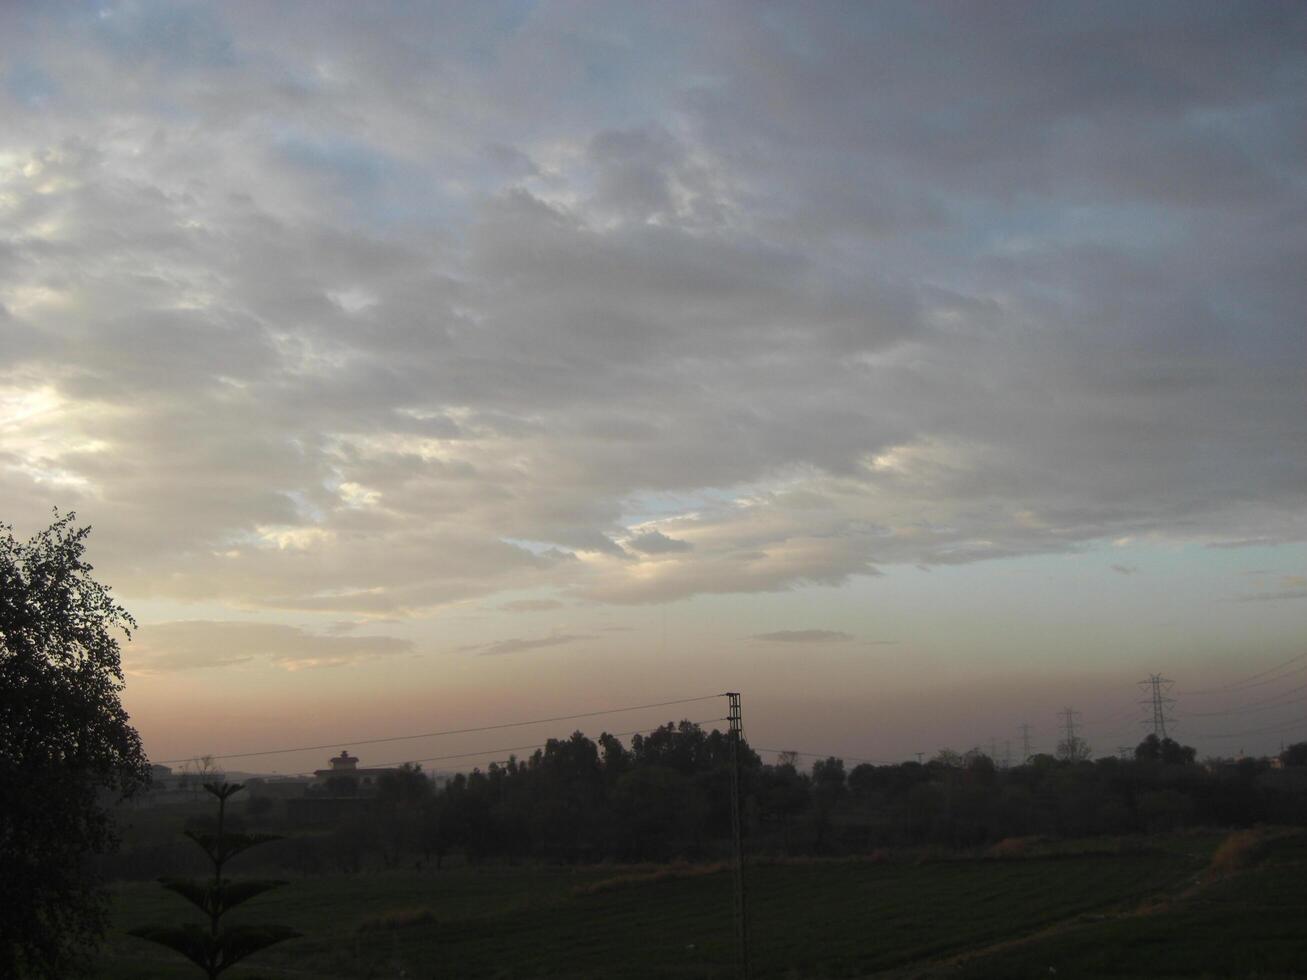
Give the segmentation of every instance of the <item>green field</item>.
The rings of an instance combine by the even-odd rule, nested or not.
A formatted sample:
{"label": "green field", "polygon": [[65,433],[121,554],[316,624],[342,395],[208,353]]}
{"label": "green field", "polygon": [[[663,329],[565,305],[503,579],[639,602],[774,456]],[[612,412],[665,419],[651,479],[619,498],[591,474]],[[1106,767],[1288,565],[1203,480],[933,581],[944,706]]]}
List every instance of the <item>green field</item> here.
{"label": "green field", "polygon": [[[838,977],[901,969],[909,976],[938,971],[953,976],[1049,976],[1052,964],[1059,975],[1152,976],[1163,962],[1178,976],[1249,975],[1254,968],[1288,972],[1307,961],[1303,922],[1307,852],[1303,837],[1277,843],[1258,865],[1223,882],[1193,887],[1219,838],[1195,834],[1146,849],[1070,847],[1008,859],[793,862],[751,866],[748,881],[755,977]],[[730,876],[726,873],[674,875],[659,879],[620,868],[495,868],[301,878],[241,909],[247,918],[293,925],[306,935],[260,954],[227,976],[250,977],[730,977],[734,972]],[[101,978],[197,976],[177,956],[122,934],[131,925],[184,918],[187,906],[153,884],[129,884],[115,889],[115,932],[102,954]],[[1048,937],[975,959],[990,947],[1045,931]],[[1135,916],[1141,905],[1170,899],[1166,912]]]}
{"label": "green field", "polygon": [[950,975],[970,978],[995,977],[1101,977],[1124,978],[1194,977],[1278,977],[1307,976],[1307,834],[1271,841],[1254,866],[1242,873],[1213,881],[1153,913],[1109,918],[1099,922],[1082,923],[1040,939],[978,959]]}

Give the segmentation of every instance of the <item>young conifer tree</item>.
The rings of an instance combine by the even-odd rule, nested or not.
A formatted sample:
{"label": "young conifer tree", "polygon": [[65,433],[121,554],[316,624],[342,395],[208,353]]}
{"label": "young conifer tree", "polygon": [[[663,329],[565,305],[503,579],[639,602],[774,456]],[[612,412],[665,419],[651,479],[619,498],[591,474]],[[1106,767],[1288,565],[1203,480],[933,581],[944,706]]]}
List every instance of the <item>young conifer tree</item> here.
{"label": "young conifer tree", "polygon": [[244,788],[242,784],[205,783],[203,788],[218,799],[217,833],[186,831],[186,835],[205,851],[214,867],[213,879],[160,878],[163,886],[187,899],[208,917],[208,927],[193,922],[178,926],[147,926],[130,930],[130,934],[168,947],[184,955],[206,972],[209,980],[216,980],[220,974],[240,960],[271,945],[301,935],[297,931],[280,925],[221,925],[222,915],[236,906],[286,882],[266,879],[231,880],[223,877],[223,866],[234,856],[259,844],[278,839],[276,835],[226,831],[224,824],[226,800]]}

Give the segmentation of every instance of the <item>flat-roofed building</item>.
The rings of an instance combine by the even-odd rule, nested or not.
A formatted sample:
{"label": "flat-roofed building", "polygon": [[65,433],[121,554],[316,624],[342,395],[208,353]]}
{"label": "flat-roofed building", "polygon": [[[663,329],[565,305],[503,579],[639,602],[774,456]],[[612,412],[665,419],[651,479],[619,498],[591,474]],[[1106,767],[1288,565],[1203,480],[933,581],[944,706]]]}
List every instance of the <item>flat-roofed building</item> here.
{"label": "flat-roofed building", "polygon": [[354,796],[359,795],[370,795],[375,792],[376,786],[382,776],[396,771],[395,767],[358,767],[359,759],[349,754],[347,750],[342,750],[339,756],[332,757],[329,761],[329,768],[314,771],[314,786],[323,789],[326,795]]}

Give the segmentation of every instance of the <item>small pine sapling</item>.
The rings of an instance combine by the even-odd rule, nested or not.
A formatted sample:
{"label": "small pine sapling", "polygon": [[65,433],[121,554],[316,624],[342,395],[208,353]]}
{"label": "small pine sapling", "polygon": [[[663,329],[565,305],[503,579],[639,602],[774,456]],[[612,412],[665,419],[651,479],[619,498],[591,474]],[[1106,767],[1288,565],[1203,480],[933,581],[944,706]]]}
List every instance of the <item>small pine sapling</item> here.
{"label": "small pine sapling", "polygon": [[243,789],[242,784],[204,783],[204,789],[218,799],[217,833],[186,831],[186,835],[205,851],[214,866],[213,879],[161,878],[164,887],[188,900],[208,917],[208,928],[194,922],[176,926],[147,926],[129,930],[130,934],[168,947],[184,955],[206,972],[209,980],[213,980],[241,959],[279,942],[302,935],[289,927],[274,925],[221,925],[220,921],[226,912],[249,899],[286,883],[278,880],[256,879],[234,881],[223,877],[223,866],[234,856],[254,846],[279,838],[275,835],[225,831],[225,806],[228,798]]}

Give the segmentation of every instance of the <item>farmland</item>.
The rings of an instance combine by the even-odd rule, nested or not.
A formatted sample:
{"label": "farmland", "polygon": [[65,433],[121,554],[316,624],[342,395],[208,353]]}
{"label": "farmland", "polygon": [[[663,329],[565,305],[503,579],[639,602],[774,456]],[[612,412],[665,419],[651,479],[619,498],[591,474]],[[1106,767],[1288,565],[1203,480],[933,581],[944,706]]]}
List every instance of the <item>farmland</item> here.
{"label": "farmland", "polygon": [[[845,977],[887,971],[897,975],[1048,976],[1052,964],[1060,976],[1162,975],[1188,976],[1292,973],[1307,961],[1307,942],[1301,934],[1307,837],[1289,835],[1243,848],[1220,876],[1209,870],[1222,835],[1194,833],[1146,841],[1139,838],[1010,847],[997,852],[880,854],[868,859],[766,861],[748,869],[754,975],[762,977]],[[734,969],[729,871],[715,866],[589,867],[491,865],[434,871],[305,876],[239,910],[247,921],[285,922],[305,936],[265,952],[228,974],[237,980],[259,977],[730,977]],[[184,962],[123,934],[132,925],[185,918],[184,904],[151,883],[121,883],[114,890],[114,933],[101,954],[100,978],[193,976]]]}
{"label": "farmland", "polygon": [[1070,927],[979,959],[950,975],[977,979],[985,977],[1113,977],[1117,978],[1226,976],[1255,977],[1303,976],[1307,969],[1307,936],[1302,927],[1307,908],[1307,834],[1272,838],[1250,856],[1252,865],[1235,874],[1219,874],[1175,901],[1140,910],[1137,914],[1105,917],[1098,921],[1071,923]]}

